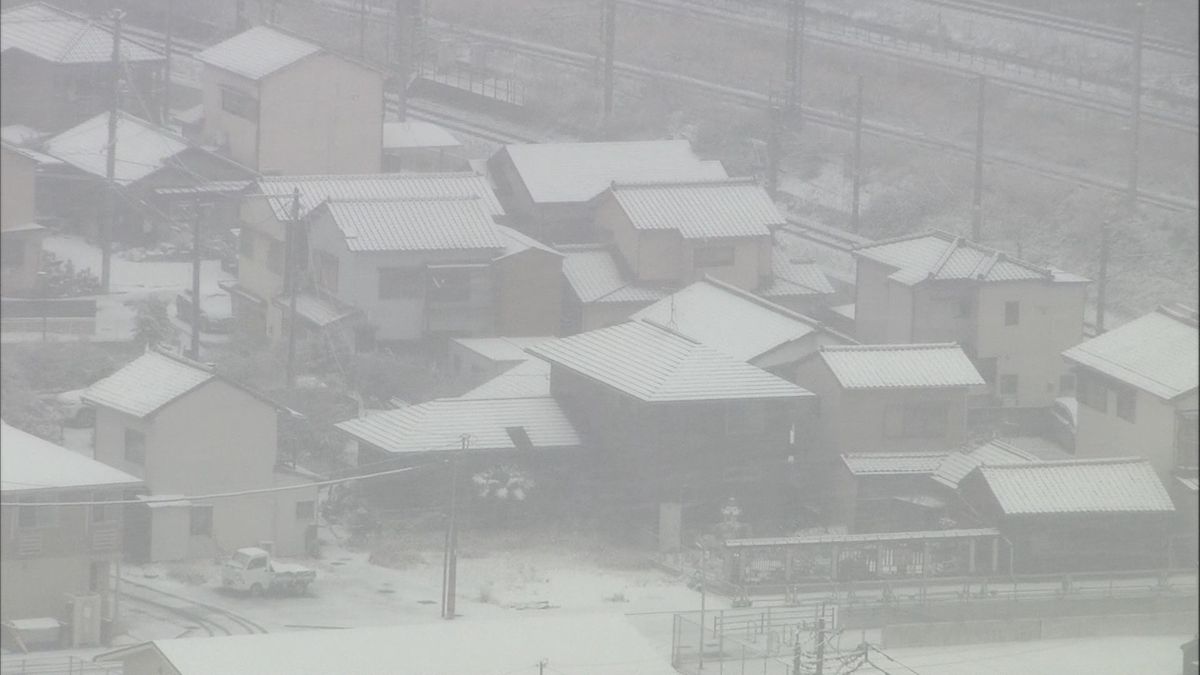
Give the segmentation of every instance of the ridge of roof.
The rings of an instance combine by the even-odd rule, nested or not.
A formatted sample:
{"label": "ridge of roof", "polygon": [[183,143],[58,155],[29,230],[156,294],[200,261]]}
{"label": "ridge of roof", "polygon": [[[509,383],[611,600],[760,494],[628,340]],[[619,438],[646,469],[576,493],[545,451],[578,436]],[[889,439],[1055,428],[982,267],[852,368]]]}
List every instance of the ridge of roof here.
{"label": "ridge of roof", "polygon": [[614,190],[635,189],[648,189],[672,187],[711,187],[729,185],[756,185],[757,181],[752,177],[730,177],[728,178],[696,179],[690,180],[675,180],[671,179],[636,181],[611,181],[610,188]]}
{"label": "ridge of roof", "polygon": [[823,321],[775,303],[767,299],[716,278],[706,273],[699,280],[710,284],[787,317],[800,321],[840,339],[846,340],[855,345],[860,344],[857,340],[831,327]]}
{"label": "ridge of roof", "polygon": [[688,336],[669,326],[653,319],[643,318],[640,321],[661,330],[665,331],[690,343],[696,345],[702,345],[700,341]]}
{"label": "ridge of roof", "polygon": [[945,343],[920,343],[898,344],[861,344],[839,345],[822,345],[819,351],[918,351],[938,349],[961,349],[959,344],[951,342]]}
{"label": "ridge of roof", "polygon": [[[980,464],[976,469],[999,470],[1013,470],[1060,466],[1120,465],[1125,464],[1136,464],[1148,462],[1144,458],[1131,456],[1127,457],[1079,458],[1057,460],[1038,460],[1016,464]],[[1018,453],[1030,454],[1017,448]]]}
{"label": "ridge of roof", "polygon": [[215,364],[197,361],[185,356],[181,353],[175,353],[160,345],[152,347],[151,351],[168,358],[179,363],[207,373],[217,375]]}
{"label": "ridge of roof", "polygon": [[479,195],[465,194],[461,195],[430,195],[408,196],[388,196],[356,197],[326,197],[320,204],[333,204],[350,203],[354,204],[365,203],[398,203],[421,202],[466,201],[473,201],[481,199]]}
{"label": "ridge of roof", "polygon": [[926,278],[931,278],[937,275],[959,247],[970,248],[980,253],[992,256],[990,264],[980,272],[979,268],[984,261],[979,263],[971,276],[976,279],[981,278],[997,263],[1002,261],[1012,263],[1049,279],[1054,278],[1054,272],[1051,268],[1035,264],[1009,255],[1003,251],[956,234],[937,229],[930,229],[923,231],[874,241],[851,247],[853,253],[887,245],[931,237],[943,240],[949,245],[928,273]]}
{"label": "ridge of roof", "polygon": [[401,173],[380,172],[376,173],[342,174],[265,175],[258,178],[258,182],[268,183],[281,182],[312,182],[324,180],[349,181],[364,180],[402,180],[409,179],[418,180],[431,178],[454,177],[485,177],[481,173],[474,171],[441,171],[437,172]]}

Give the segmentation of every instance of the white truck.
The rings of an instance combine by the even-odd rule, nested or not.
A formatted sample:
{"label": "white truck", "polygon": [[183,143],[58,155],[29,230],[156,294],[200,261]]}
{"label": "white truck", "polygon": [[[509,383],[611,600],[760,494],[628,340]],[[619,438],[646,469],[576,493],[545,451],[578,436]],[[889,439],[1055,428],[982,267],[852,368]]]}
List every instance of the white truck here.
{"label": "white truck", "polygon": [[256,596],[269,592],[280,592],[300,595],[305,593],[308,587],[316,578],[316,572],[301,565],[282,563],[272,560],[268,552],[259,547],[241,548],[228,560],[224,563],[222,570],[222,583],[225,588],[247,592]]}

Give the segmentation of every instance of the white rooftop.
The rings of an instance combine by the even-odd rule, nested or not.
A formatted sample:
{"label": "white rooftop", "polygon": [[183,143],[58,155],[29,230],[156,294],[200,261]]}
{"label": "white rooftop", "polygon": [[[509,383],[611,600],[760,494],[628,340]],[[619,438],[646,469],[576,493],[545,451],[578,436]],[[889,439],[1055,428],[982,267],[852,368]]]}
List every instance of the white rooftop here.
{"label": "white rooftop", "polygon": [[807,397],[813,394],[794,384],[715,349],[661,327],[642,321],[629,321],[624,323],[547,342],[528,348],[531,353],[564,368],[648,402],[786,398]]}
{"label": "white rooftop", "polygon": [[994,440],[968,452],[953,452],[945,455],[943,460],[937,467],[932,476],[933,480],[952,489],[957,489],[961,481],[977,467],[985,465],[990,466],[1033,463],[1041,460],[1038,456],[1021,448],[999,440]]}
{"label": "white rooftop", "polygon": [[547,336],[539,337],[493,337],[471,338],[453,338],[454,342],[466,349],[495,362],[521,362],[537,359],[524,350],[529,347],[555,338]]}
{"label": "white rooftop", "polygon": [[829,345],[821,347],[820,356],[844,389],[920,388],[965,387],[982,385],[986,383],[959,345],[951,343],[929,344],[844,345]]}
{"label": "white rooftop", "polygon": [[[109,63],[112,57],[113,35],[108,25],[65,11],[44,2],[31,2],[4,11],[0,16],[0,52],[19,50],[46,61],[63,64],[96,63]],[[121,42],[122,60],[128,63],[163,60],[162,54],[139,43],[126,36]]]}
{"label": "white rooftop", "polygon": [[100,655],[97,660],[112,661],[156,650],[178,675],[261,675],[266,672],[293,675],[327,675],[335,673],[406,675],[506,675],[510,673],[537,673],[539,662],[547,661],[547,675],[556,672],[577,675],[677,675],[666,657],[655,650],[627,620],[618,614],[570,615],[523,617],[518,614],[502,619],[445,621],[398,626],[290,632],[210,638],[188,638],[160,640]]}
{"label": "white rooftop", "polygon": [[667,297],[633,314],[630,318],[638,320],[648,319],[728,354],[739,360],[749,362],[777,348],[808,336],[818,330],[816,322],[791,311],[718,281],[706,279],[694,283]]}
{"label": "white rooftop", "polygon": [[327,202],[325,207],[344,238],[345,245],[352,252],[424,251],[501,249],[502,245],[495,223],[478,199],[471,195],[455,198],[362,200]]}
{"label": "white rooftop", "polygon": [[299,189],[301,218],[327,199],[346,200],[362,199],[437,198],[471,196],[477,197],[483,202],[485,210],[493,216],[503,216],[504,212],[485,176],[474,172],[433,172],[429,173],[395,173],[336,175],[311,175],[263,177],[257,182],[260,193],[279,197],[269,201],[278,220],[287,221],[291,219],[293,193]]}
{"label": "white rooftop", "polygon": [[1078,513],[1168,513],[1174,511],[1173,504],[1152,466],[1144,460],[1131,458],[1124,459],[1084,460],[996,465],[983,465],[977,469],[1005,515],[1032,515]]}
{"label": "white rooftop", "polygon": [[141,479],[45,440],[0,421],[0,491],[5,493],[52,489],[112,486],[133,486],[142,483]]}
{"label": "white rooftop", "polygon": [[1063,355],[1067,360],[1097,371],[1164,399],[1172,399],[1197,389],[1200,360],[1200,342],[1194,310],[1183,309],[1161,308],[1066,350]]}
{"label": "white rooftop", "polygon": [[716,181],[614,183],[610,189],[613,196],[636,230],[669,230],[678,232],[684,239],[719,239],[769,236],[772,229],[782,226],[785,221],[766,191],[751,179],[728,179]]}
{"label": "white rooftop", "polygon": [[443,127],[425,121],[409,119],[405,121],[388,121],[383,124],[383,148],[392,150],[430,148],[445,148],[460,147],[462,143]]}
{"label": "white rooftop", "polygon": [[550,383],[551,367],[549,363],[536,358],[532,358],[515,366],[460,396],[465,399],[494,399],[551,397]]}
{"label": "white rooftop", "polygon": [[720,162],[700,160],[686,140],[651,141],[571,143],[551,143],[508,145],[502,150],[507,153],[535,203],[576,203],[589,201],[607,189],[613,182],[684,181],[721,179],[728,177]]}
{"label": "white rooftop", "polygon": [[909,285],[931,280],[967,280],[979,282],[997,282],[1038,280],[1069,283],[1087,283],[1087,279],[1047,267],[1042,267],[1020,260],[1000,251],[971,241],[963,237],[940,231],[922,233],[873,242],[855,248],[854,253],[858,257],[878,262],[895,269],[889,278],[901,283]]}
{"label": "white rooftop", "polygon": [[843,463],[853,475],[931,475],[947,457],[947,452],[917,451],[912,452],[845,453],[841,456]]}
{"label": "white rooftop", "polygon": [[779,245],[774,245],[771,255],[772,278],[770,282],[756,289],[756,293],[766,298],[820,295],[832,295],[835,291],[824,271],[818,264],[794,257]]}
{"label": "white rooftop", "polygon": [[83,400],[88,403],[113,409],[140,418],[151,415],[164,406],[216,377],[215,373],[203,366],[179,357],[170,356],[154,351],[150,351],[109,376],[91,385],[82,395]]}
{"label": "white rooftop", "polygon": [[[130,184],[166,167],[172,158],[189,148],[185,140],[168,131],[127,113],[120,112],[117,121],[117,146],[115,166],[115,176],[118,183]],[[45,153],[82,171],[102,178],[107,176],[108,113],[102,113],[47,140],[44,146]]]}
{"label": "white rooftop", "polygon": [[641,284],[629,278],[616,254],[606,246],[586,245],[568,245],[560,248],[564,256],[563,273],[571,289],[582,303],[650,303],[668,295],[663,289],[646,284]]}
{"label": "white rooftop", "polygon": [[265,26],[256,26],[195,54],[194,58],[202,63],[231,72],[251,80],[259,80],[322,50],[320,46]]}

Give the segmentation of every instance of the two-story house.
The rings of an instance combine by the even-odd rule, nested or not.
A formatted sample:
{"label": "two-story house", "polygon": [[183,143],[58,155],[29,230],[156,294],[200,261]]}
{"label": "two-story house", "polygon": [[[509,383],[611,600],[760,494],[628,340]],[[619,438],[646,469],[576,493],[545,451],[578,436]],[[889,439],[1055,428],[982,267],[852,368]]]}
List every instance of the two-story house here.
{"label": "two-story house", "polygon": [[[60,9],[46,2],[31,2],[6,9],[0,16],[0,117],[2,125],[24,124],[46,132],[56,132],[109,109],[112,72],[113,32],[107,24]],[[122,69],[128,90],[135,91],[151,110],[156,109],[166,61],[163,54],[139,42],[135,37],[124,35],[120,45]]]}
{"label": "two-story house", "polygon": [[273,27],[256,26],[194,55],[202,65],[203,142],[221,147],[232,159],[265,174],[311,174],[368,173],[381,171],[383,139],[383,73]]}
{"label": "two-story house", "polygon": [[0,285],[0,295],[9,296],[34,295],[38,290],[38,278],[44,229],[36,223],[35,184],[37,161],[15,147],[6,143],[0,146],[0,194],[4,195],[0,203]]}
{"label": "two-story house", "polygon": [[[150,494],[146,507],[129,511],[139,527],[127,545],[127,554],[135,560],[165,560],[206,557],[252,545],[270,545],[278,555],[303,555],[315,538],[315,502],[318,488],[283,465],[278,454],[278,406],[259,394],[218,374],[210,367],[164,351],[151,351],[86,390],[82,400],[95,408],[95,459],[142,478]],[[295,485],[293,489],[227,498],[209,498],[205,496]]]}
{"label": "two-story house", "polygon": [[1150,462],[1165,483],[1172,483],[1174,476],[1195,476],[1199,464],[1197,425],[1198,391],[1197,379],[1198,337],[1196,309],[1163,306],[1150,313],[1066,350],[1063,356],[1076,375],[1076,396],[1078,403],[1076,426],[1076,454],[1080,457],[1140,456]]}
{"label": "two-story house", "polygon": [[514,226],[537,238],[554,244],[596,242],[601,233],[594,226],[594,200],[614,182],[712,180],[726,178],[727,174],[720,162],[700,159],[686,140],[521,144],[504,146],[487,161],[487,168],[498,195],[514,218]]}
{"label": "two-story house", "polygon": [[526,350],[551,364],[551,391],[595,453],[602,472],[615,477],[613,490],[625,489],[655,502],[723,500],[734,494],[750,508],[787,495],[791,486],[779,482],[789,461],[810,451],[810,408],[814,403],[813,394],[792,383],[662,326],[640,321],[628,322],[535,345]]}
{"label": "two-story house", "polygon": [[856,248],[855,337],[863,343],[957,342],[987,380],[991,405],[1046,408],[1073,385],[1059,354],[1082,340],[1087,279],[1047,267],[1031,264],[952,234],[937,231],[870,243]]}
{"label": "two-story house", "polygon": [[968,397],[972,388],[983,387],[984,381],[958,344],[827,345],[797,365],[794,380],[820,397],[819,417],[822,448],[832,462],[839,453],[855,452],[951,450],[967,441],[966,414]]}
{"label": "two-story house", "polygon": [[[107,642],[117,617],[113,586],[121,557],[123,508],[107,501],[119,502],[143,487],[139,478],[0,422],[0,497],[6,505],[0,508],[0,616],[4,622],[48,618],[71,624],[75,644]],[[78,625],[85,605],[92,604],[91,622]],[[86,506],[37,506],[41,503],[93,502]],[[79,607],[78,616],[71,616],[74,605]]]}

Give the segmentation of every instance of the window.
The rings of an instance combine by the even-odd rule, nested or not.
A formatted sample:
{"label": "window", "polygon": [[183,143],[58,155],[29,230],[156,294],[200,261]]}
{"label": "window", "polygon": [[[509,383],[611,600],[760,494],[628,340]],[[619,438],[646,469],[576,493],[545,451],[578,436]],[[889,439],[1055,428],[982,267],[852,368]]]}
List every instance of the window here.
{"label": "window", "polygon": [[124,454],[125,460],[140,465],[144,465],[146,457],[145,452],[145,437],[142,432],[132,429],[125,429],[125,447]]}
{"label": "window", "polygon": [[933,438],[944,436],[946,432],[949,408],[947,403],[920,403],[888,408],[885,412],[885,435],[894,438]]}
{"label": "window", "polygon": [[430,271],[428,296],[430,300],[442,302],[465,302],[470,300],[471,294],[471,276],[467,270],[455,269],[440,269]]}
{"label": "window", "polygon": [[335,255],[325,251],[314,251],[314,258],[316,270],[316,280],[318,287],[331,293],[337,293],[338,287],[339,261]]}
{"label": "window", "polygon": [[1014,326],[1019,324],[1020,320],[1020,305],[1019,301],[1010,301],[1005,303],[1004,326]]}
{"label": "window", "polygon": [[272,239],[269,243],[267,262],[268,269],[274,273],[282,275],[284,266],[284,247],[283,242]]}
{"label": "window", "polygon": [[1089,375],[1080,374],[1076,381],[1076,398],[1080,404],[1100,412],[1107,412],[1107,406],[1108,390],[1104,382],[1097,378]]}
{"label": "window", "polygon": [[1016,396],[1017,394],[1019,380],[1017,375],[1008,374],[1010,375],[1002,375],[999,380],[1000,396]]}
{"label": "window", "polygon": [[34,497],[22,498],[20,502],[31,504],[31,506],[18,508],[18,527],[32,529],[54,527],[57,523],[58,507],[40,506],[32,506],[41,501],[52,502],[61,500],[57,497],[52,496],[41,499]]}
{"label": "window", "polygon": [[420,270],[405,268],[379,268],[379,299],[386,299],[420,298],[422,294],[422,275]]}
{"label": "window", "polygon": [[193,505],[190,511],[190,533],[194,535],[211,536],[213,525],[213,507],[210,505]]}
{"label": "window", "polygon": [[257,121],[258,113],[258,101],[247,93],[243,91],[229,87],[221,86],[221,107],[225,111],[247,120]]}
{"label": "window", "polygon": [[1126,421],[1132,423],[1136,423],[1136,391],[1130,388],[1122,387],[1116,390],[1116,412],[1117,416]]}
{"label": "window", "polygon": [[254,259],[254,253],[255,233],[247,228],[242,227],[238,235],[239,245],[240,256],[247,259]]}
{"label": "window", "polygon": [[310,500],[306,501],[297,502],[295,506],[295,516],[296,520],[304,521],[313,520],[315,513],[315,502]]}
{"label": "window", "polygon": [[735,249],[731,246],[709,246],[695,248],[693,252],[693,261],[695,267],[710,267],[729,266],[734,264],[735,258]]}

